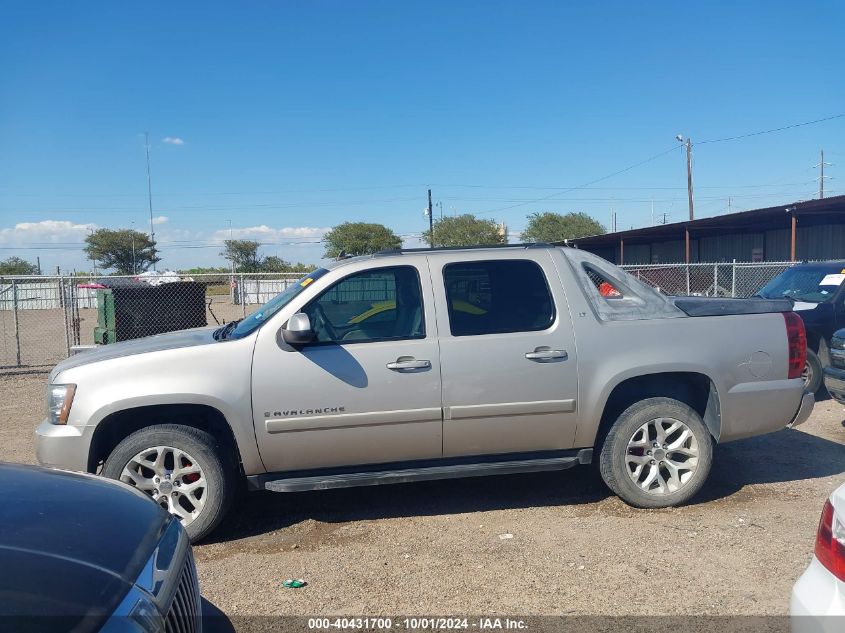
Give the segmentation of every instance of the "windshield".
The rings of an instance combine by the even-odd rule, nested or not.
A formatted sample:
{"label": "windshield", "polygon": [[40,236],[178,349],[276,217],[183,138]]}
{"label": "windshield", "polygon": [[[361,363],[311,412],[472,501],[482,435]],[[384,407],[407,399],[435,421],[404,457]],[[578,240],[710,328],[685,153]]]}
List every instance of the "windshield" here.
{"label": "windshield", "polygon": [[239,322],[224,338],[238,339],[249,335],[301,293],[309,285],[329,271],[321,268],[312,272],[295,282],[291,283],[281,292],[257,310]]}
{"label": "windshield", "polygon": [[785,297],[798,301],[817,303],[823,302],[833,295],[845,279],[845,268],[838,272],[828,269],[808,268],[797,266],[788,269],[773,279],[756,294],[767,299],[777,299]]}

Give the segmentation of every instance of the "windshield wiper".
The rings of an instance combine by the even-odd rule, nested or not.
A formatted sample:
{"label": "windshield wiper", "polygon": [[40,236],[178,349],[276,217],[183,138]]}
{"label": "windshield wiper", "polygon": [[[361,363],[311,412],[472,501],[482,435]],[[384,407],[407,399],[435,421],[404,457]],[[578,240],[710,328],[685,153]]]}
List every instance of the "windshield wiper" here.
{"label": "windshield wiper", "polygon": [[220,328],[216,330],[213,335],[216,340],[225,340],[226,338],[237,325],[241,320],[235,320],[226,324]]}

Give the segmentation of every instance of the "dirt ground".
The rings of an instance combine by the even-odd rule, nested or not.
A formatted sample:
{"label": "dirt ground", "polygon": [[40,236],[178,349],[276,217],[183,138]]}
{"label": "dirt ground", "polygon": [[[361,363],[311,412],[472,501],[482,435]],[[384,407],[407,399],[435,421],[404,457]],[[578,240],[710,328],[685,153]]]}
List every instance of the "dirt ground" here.
{"label": "dirt ground", "polygon": [[[609,494],[592,468],[583,467],[563,472],[293,494],[255,493],[243,500],[209,542],[195,547],[203,594],[229,616],[261,614],[342,615],[409,614],[587,614],[591,615],[736,614],[786,614],[791,588],[811,557],[816,526],[824,500],[845,478],[845,409],[829,399],[816,405],[812,418],[801,427],[718,447],[711,478],[698,498],[683,508],[653,511],[634,510]],[[34,462],[33,429],[42,416],[45,375],[0,376],[0,460]],[[285,578],[304,578],[309,585],[297,590],[281,588]]]}

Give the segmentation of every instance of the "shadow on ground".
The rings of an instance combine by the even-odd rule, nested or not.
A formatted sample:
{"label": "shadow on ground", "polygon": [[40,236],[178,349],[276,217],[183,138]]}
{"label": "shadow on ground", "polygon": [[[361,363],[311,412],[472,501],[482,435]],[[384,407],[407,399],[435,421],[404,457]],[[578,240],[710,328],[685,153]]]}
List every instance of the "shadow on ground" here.
{"label": "shadow on ground", "polygon": [[[487,477],[296,493],[253,493],[245,495],[223,524],[207,542],[228,541],[273,531],[310,519],[326,523],[332,523],[402,517],[439,515],[533,507],[589,504],[601,501],[611,495],[603,483],[595,467],[587,466],[559,472]],[[814,479],[845,473],[845,445],[795,430],[786,429],[777,433],[743,440],[717,447],[710,478],[692,504],[704,503],[731,496],[747,485]]]}
{"label": "shadow on ground", "polygon": [[729,496],[748,484],[763,484],[821,478],[845,473],[845,445],[793,429],[785,429],[779,432],[726,444],[717,447],[710,477],[702,492],[696,497],[695,502],[705,502]]}

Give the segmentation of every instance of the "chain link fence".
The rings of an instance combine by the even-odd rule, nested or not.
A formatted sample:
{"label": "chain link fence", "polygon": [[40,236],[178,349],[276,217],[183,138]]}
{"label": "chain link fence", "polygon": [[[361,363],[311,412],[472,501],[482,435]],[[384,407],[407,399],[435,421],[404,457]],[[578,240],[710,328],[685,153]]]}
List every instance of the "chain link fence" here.
{"label": "chain link fence", "polygon": [[[184,275],[155,285],[128,277],[30,276],[0,278],[0,372],[29,368],[45,368],[65,358],[78,348],[193,327],[226,323],[246,316],[301,277],[304,273],[235,274]],[[789,266],[790,262],[723,263],[627,265],[622,267],[634,276],[667,294],[733,297],[748,297]]]}
{"label": "chain link fence", "polygon": [[243,318],[300,278],[304,273],[204,274],[157,279],[157,284],[139,281],[133,277],[21,276],[0,278],[0,372],[29,368],[44,368],[61,361],[78,348],[193,327],[220,324]]}
{"label": "chain link fence", "polygon": [[747,298],[754,294],[773,278],[790,266],[794,262],[768,262],[758,263],[736,262],[731,263],[658,264],[642,265],[623,265],[622,268],[640,280],[669,295],[714,296]]}

